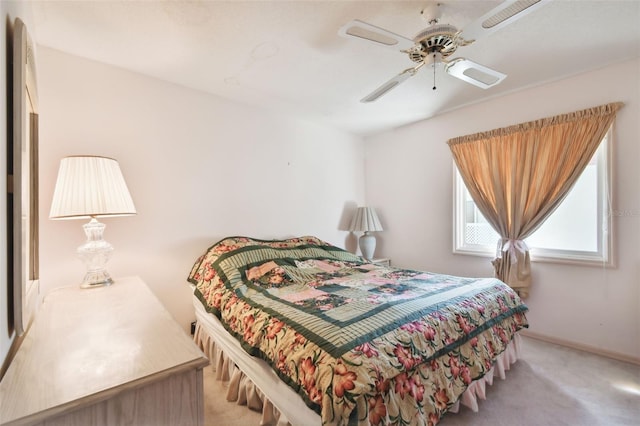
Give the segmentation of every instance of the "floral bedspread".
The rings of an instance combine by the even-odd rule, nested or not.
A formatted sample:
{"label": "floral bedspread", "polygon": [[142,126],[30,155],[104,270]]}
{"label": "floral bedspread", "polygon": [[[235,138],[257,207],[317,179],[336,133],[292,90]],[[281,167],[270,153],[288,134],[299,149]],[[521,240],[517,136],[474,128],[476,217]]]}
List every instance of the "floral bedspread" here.
{"label": "floral bedspread", "polygon": [[296,390],[310,407],[320,414],[324,425],[358,424],[367,425],[390,424],[405,425],[436,424],[472,381],[481,377],[490,369],[494,360],[507,346],[515,332],[528,325],[524,314],[527,309],[515,292],[499,280],[466,278],[375,265],[312,236],[275,241],[264,241],[243,237],[229,237],[212,246],[196,261],[188,278],[196,287],[196,294],[208,310],[220,318],[226,329],[239,340],[246,351],[267,361],[284,381]]}

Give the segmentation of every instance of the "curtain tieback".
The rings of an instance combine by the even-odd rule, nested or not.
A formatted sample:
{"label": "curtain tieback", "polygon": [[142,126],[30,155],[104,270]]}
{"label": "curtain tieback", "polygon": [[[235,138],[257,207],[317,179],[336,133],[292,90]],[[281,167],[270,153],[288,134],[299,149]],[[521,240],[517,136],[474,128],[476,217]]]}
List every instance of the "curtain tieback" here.
{"label": "curtain tieback", "polygon": [[498,241],[498,250],[497,257],[503,258],[503,253],[508,253],[510,259],[510,263],[513,264],[517,263],[517,255],[520,254],[524,255],[529,249],[527,245],[524,240],[516,239],[502,239]]}

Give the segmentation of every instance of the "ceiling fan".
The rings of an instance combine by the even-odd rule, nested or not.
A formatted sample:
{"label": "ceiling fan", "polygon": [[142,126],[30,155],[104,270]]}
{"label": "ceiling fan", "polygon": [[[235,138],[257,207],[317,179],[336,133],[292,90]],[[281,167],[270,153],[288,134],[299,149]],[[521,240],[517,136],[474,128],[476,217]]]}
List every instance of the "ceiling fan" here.
{"label": "ceiling fan", "polygon": [[507,75],[462,57],[450,59],[453,53],[460,47],[469,45],[478,39],[494,32],[510,24],[531,12],[551,0],[507,0],[461,30],[452,25],[439,23],[441,3],[431,0],[421,12],[422,17],[430,24],[411,39],[359,20],[354,20],[341,27],[338,35],[370,41],[390,48],[397,49],[406,54],[416,65],[403,71],[376,89],[360,101],[365,103],[375,101],[398,85],[417,73],[420,68],[425,66],[434,68],[434,91],[435,89],[435,66],[443,66],[446,73],[483,89],[487,89],[500,83]]}

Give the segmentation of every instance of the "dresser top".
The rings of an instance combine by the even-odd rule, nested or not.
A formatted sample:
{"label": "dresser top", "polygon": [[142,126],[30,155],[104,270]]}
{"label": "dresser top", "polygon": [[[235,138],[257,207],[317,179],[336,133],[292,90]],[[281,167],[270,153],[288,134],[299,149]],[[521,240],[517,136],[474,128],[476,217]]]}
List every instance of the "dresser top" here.
{"label": "dresser top", "polygon": [[166,310],[142,280],[136,276],[116,280],[112,286],[89,289],[81,289],[76,286],[53,290],[46,298],[0,385],[0,424],[15,421],[33,421],[44,415],[51,415],[64,412],[81,404],[99,402],[125,389],[134,388],[185,370],[202,367],[209,362],[204,355]]}

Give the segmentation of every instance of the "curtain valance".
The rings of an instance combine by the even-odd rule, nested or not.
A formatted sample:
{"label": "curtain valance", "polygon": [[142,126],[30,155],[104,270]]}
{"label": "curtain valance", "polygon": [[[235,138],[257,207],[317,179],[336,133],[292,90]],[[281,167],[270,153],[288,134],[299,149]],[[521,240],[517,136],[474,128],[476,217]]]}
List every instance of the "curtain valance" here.
{"label": "curtain valance", "polygon": [[621,102],[615,102],[574,112],[513,125],[505,127],[477,133],[453,138],[447,141],[449,146],[457,144],[466,143],[506,136],[518,132],[524,132],[582,120],[597,116],[607,116],[614,115],[625,104]]}

